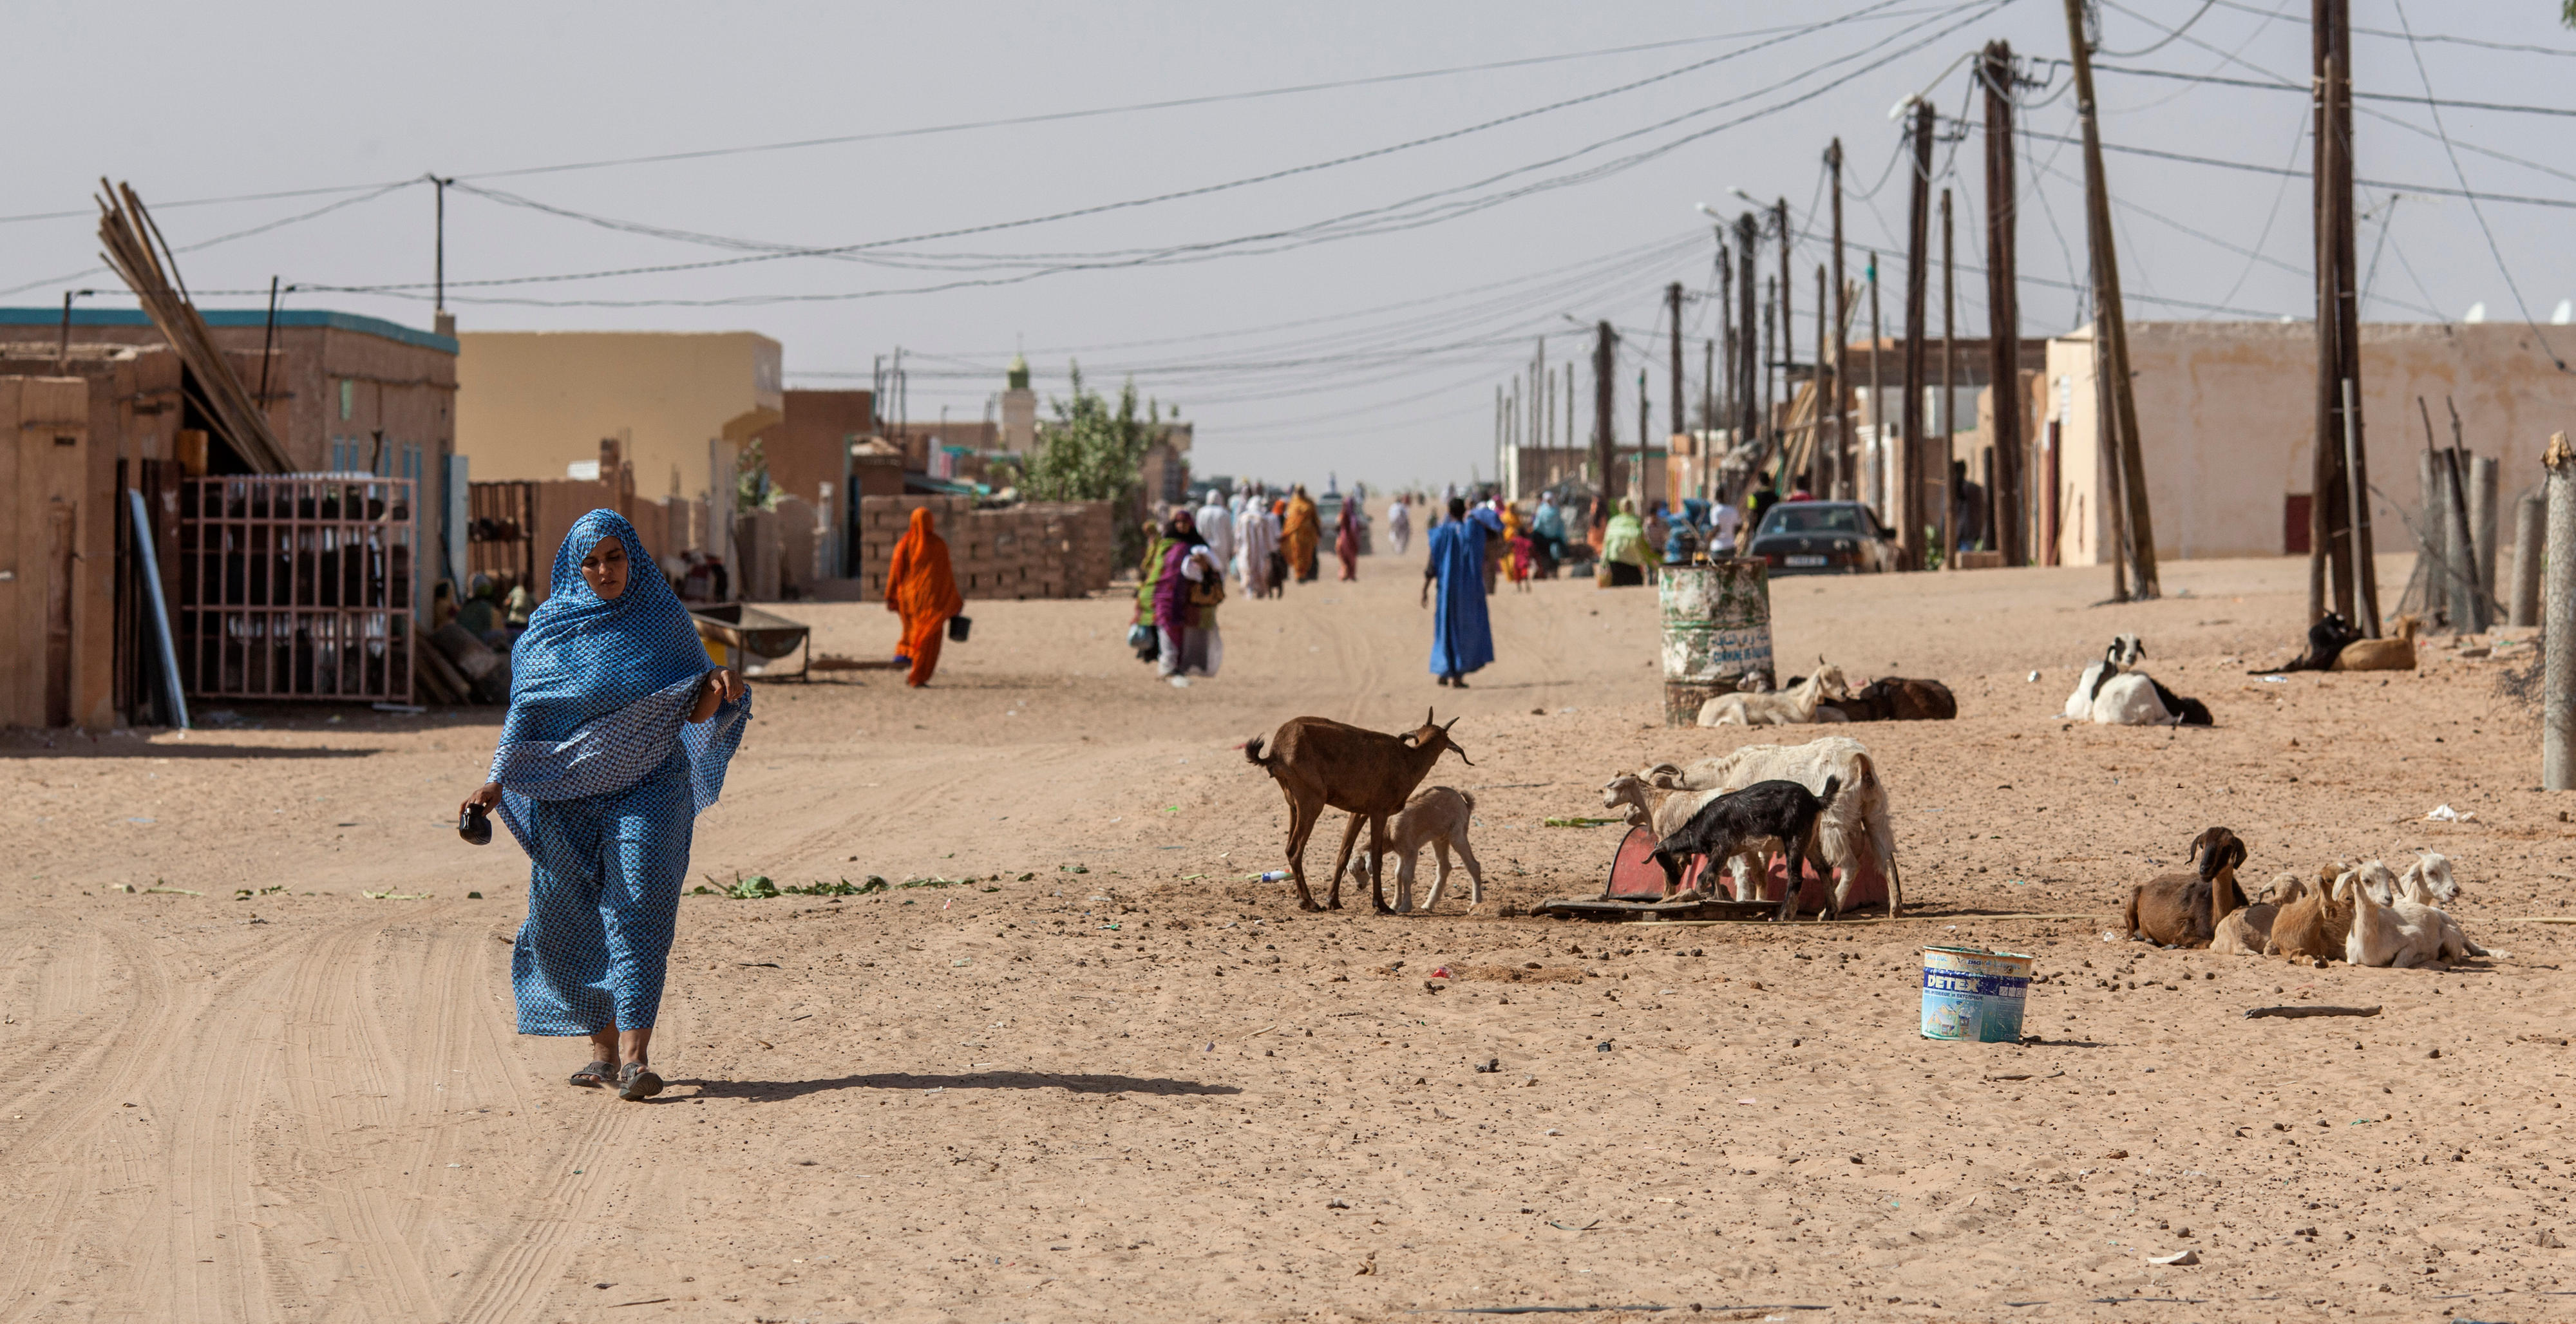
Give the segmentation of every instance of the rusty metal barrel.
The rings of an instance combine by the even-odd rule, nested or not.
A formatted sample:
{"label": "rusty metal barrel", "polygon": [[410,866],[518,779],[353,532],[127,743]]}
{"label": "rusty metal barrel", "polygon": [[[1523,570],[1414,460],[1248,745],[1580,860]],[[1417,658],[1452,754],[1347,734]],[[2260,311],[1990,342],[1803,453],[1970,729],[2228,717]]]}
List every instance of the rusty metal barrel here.
{"label": "rusty metal barrel", "polygon": [[1774,676],[1766,564],[1758,559],[1724,559],[1704,565],[1663,567],[1659,573],[1666,725],[1691,725],[1710,696],[1735,691],[1746,676],[1758,673],[1768,681]]}

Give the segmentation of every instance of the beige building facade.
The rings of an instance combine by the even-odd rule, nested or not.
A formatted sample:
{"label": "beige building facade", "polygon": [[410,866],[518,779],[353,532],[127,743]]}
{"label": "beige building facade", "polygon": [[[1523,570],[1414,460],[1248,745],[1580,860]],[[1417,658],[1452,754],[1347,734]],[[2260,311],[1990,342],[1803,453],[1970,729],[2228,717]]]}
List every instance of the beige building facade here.
{"label": "beige building facade", "polygon": [[649,499],[703,495],[711,485],[710,441],[724,441],[736,449],[784,420],[782,348],[778,341],[754,332],[465,331],[459,334],[456,449],[470,458],[472,479],[563,480],[577,463],[597,463],[602,438],[619,438],[640,494]]}
{"label": "beige building facade", "polygon": [[[2130,324],[2131,365],[2158,557],[2168,559],[2274,556],[2305,549],[2304,518],[2314,460],[2316,343],[2311,323],[2155,322]],[[2375,547],[2381,554],[2413,550],[2409,525],[2421,502],[2417,462],[2426,445],[2423,408],[2429,408],[2437,444],[2452,442],[2446,398],[2458,409],[2465,446],[2500,461],[2502,505],[2541,480],[2540,456],[2554,430],[2576,431],[2576,373],[2561,370],[2539,340],[2546,334],[2560,355],[2576,355],[2576,328],[2489,324],[2365,324],[2360,328],[2363,419]],[[2058,549],[2062,564],[2101,564],[2111,552],[2102,514],[2108,491],[2098,428],[2091,329],[2049,341],[2045,375],[2032,385],[2039,394],[2036,475],[2055,460]]]}

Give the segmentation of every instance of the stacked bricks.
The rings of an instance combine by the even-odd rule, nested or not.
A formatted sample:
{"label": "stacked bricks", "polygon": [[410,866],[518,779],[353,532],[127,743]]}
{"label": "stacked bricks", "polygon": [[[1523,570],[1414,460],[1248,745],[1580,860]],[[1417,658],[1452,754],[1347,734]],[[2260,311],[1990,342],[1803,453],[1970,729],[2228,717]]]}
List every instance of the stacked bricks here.
{"label": "stacked bricks", "polygon": [[937,530],[949,546],[953,574],[962,595],[968,599],[1078,598],[1107,587],[1114,567],[1114,535],[1109,502],[1033,503],[1002,509],[977,511],[968,497],[907,495],[861,497],[859,517],[860,577],[865,595],[881,598],[893,547],[907,528],[913,508],[931,509]]}

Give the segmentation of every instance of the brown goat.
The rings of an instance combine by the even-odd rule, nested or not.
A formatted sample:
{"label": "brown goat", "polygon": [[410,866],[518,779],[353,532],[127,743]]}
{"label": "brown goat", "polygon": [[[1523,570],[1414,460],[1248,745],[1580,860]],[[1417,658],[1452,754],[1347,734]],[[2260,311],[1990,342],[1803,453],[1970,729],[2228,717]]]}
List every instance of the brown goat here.
{"label": "brown goat", "polygon": [[2221,918],[2248,904],[2235,878],[2235,869],[2245,858],[2244,844],[2226,827],[2210,827],[2192,841],[2188,858],[2198,860],[2195,872],[2162,875],[2134,888],[2126,911],[2127,933],[2170,947],[2207,947]]}
{"label": "brown goat", "polygon": [[1330,874],[1329,909],[1340,909],[1340,885],[1362,823],[1370,827],[1368,855],[1373,910],[1391,914],[1383,899],[1382,877],[1389,818],[1403,810],[1408,799],[1443,752],[1456,752],[1464,763],[1473,764],[1450,737],[1448,725],[1435,725],[1427,711],[1425,725],[1407,734],[1381,733],[1318,717],[1291,718],[1276,731],[1267,754],[1257,736],[1244,745],[1247,760],[1269,773],[1280,786],[1292,813],[1286,852],[1302,910],[1318,910],[1303,869],[1303,851],[1325,808],[1343,809],[1352,815]]}
{"label": "brown goat", "polygon": [[2337,896],[2335,881],[2339,872],[2331,867],[2319,867],[2318,885],[2280,908],[2273,921],[2265,951],[2267,955],[2286,957],[2294,962],[2306,962],[2322,968],[2328,961],[2347,959],[2347,942],[2354,919],[2354,903],[2348,895]]}
{"label": "brown goat", "polygon": [[1952,720],[1957,717],[1957,702],[1951,691],[1939,680],[1892,677],[1882,677],[1853,692],[1846,699],[1819,705],[1838,709],[1848,721]]}

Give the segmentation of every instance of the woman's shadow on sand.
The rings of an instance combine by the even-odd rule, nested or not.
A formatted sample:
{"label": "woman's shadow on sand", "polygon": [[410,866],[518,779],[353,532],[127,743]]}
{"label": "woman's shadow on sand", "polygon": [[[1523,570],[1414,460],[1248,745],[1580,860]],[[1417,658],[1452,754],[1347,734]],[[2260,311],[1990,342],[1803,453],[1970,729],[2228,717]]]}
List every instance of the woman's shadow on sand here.
{"label": "woman's shadow on sand", "polygon": [[850,1089],[925,1091],[937,1089],[1061,1089],[1075,1094],[1240,1095],[1240,1087],[1166,1078],[1141,1078],[1119,1075],[1075,1074],[1000,1071],[947,1075],[900,1073],[860,1074],[804,1081],[736,1081],[673,1079],[669,1084],[694,1091],[678,1097],[733,1098],[780,1101],[823,1092]]}

